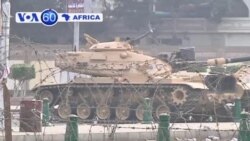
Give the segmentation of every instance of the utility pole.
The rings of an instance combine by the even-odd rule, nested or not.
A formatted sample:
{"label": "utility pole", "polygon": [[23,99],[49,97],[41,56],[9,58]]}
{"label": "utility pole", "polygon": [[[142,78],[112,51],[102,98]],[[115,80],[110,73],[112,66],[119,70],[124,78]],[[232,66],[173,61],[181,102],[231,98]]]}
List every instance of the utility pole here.
{"label": "utility pole", "polygon": [[0,62],[2,67],[1,70],[2,73],[0,82],[1,82],[3,93],[1,96],[3,100],[4,106],[3,105],[4,121],[5,137],[5,141],[12,141],[12,136],[11,121],[10,102],[10,95],[8,91],[8,89],[6,85],[7,81],[9,58],[9,42],[10,24],[10,4],[9,0],[8,0],[3,3],[3,5],[1,2],[1,7],[2,11],[1,15],[2,19],[1,26],[2,29],[1,34],[1,45],[0,52],[2,57],[1,58],[1,62]]}
{"label": "utility pole", "polygon": [[0,120],[1,118],[0,123],[0,129],[4,129],[4,119],[3,121],[4,117],[4,112],[3,114],[4,110],[4,98],[3,94],[4,96],[3,89],[3,85],[1,84],[4,77],[5,72],[5,68],[3,64],[0,64],[0,87],[1,85],[0,90]]}
{"label": "utility pole", "polygon": [[79,22],[74,22],[74,37],[73,50],[75,51],[79,51]]}
{"label": "utility pole", "polygon": [[[79,30],[80,26],[79,28],[79,22],[74,22],[74,33],[73,38],[74,36],[73,47],[73,51],[79,51]],[[69,82],[71,78],[72,73],[68,72],[67,73],[67,81]]]}
{"label": "utility pole", "polygon": [[11,117],[10,102],[10,94],[6,85],[7,79],[4,79],[2,82],[3,89],[4,105],[4,118],[5,134],[5,141],[12,141],[12,132]]}
{"label": "utility pole", "polygon": [[[67,0],[67,12],[70,13],[82,13],[84,12],[84,8],[85,0],[80,0],[76,1],[72,0]],[[74,27],[73,34],[73,49],[71,50],[75,51],[79,51],[79,22],[74,22],[74,24],[73,29]]]}
{"label": "utility pole", "polygon": [[[79,0],[77,4],[76,2],[76,7],[74,9],[75,12],[78,13],[92,13],[93,10],[92,9],[93,4],[92,0],[80,0],[80,2]],[[74,37],[73,50],[75,51],[79,51],[79,32],[80,28],[79,26],[79,22],[74,22]],[[69,10],[68,12],[70,12]]]}
{"label": "utility pole", "polygon": [[[83,13],[84,11],[84,6],[85,0],[81,0],[77,1],[67,0],[67,12],[70,13]],[[79,27],[80,23],[78,22],[74,22],[73,29],[73,46],[72,50],[75,51],[79,51],[79,35],[80,25]],[[69,81],[72,74],[73,73],[71,73],[67,71],[67,81]]]}
{"label": "utility pole", "polygon": [[[21,95],[22,97],[26,96],[27,91],[29,88],[29,82],[31,81],[27,80],[24,80],[24,82],[21,87]],[[23,52],[25,56],[24,59],[24,63],[26,64],[30,64],[29,50],[27,45],[26,47],[25,45],[24,50]]]}
{"label": "utility pole", "polygon": [[[5,58],[5,54],[4,50],[5,50],[4,46],[4,42],[2,41],[4,41],[3,30],[3,15],[2,17],[3,13],[1,13],[0,20],[0,36],[1,34],[0,39],[0,57],[1,61],[0,59],[1,64],[5,63],[5,59],[4,56]],[[0,11],[2,11],[2,0],[0,0],[0,6],[1,4],[0,8]]]}
{"label": "utility pole", "polygon": [[2,30],[1,47],[1,51],[3,56],[2,60],[1,60],[3,64],[7,67],[8,67],[9,63],[9,42],[10,26],[10,4],[9,0],[8,0],[2,4]]}

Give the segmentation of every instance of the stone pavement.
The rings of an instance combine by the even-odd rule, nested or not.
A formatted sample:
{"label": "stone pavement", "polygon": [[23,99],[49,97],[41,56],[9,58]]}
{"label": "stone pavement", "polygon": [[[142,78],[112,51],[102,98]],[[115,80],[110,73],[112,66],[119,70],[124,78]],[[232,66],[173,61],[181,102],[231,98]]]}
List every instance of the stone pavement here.
{"label": "stone pavement", "polygon": [[[115,125],[114,124],[110,125],[98,125],[80,124],[78,128],[79,130],[79,141],[111,141],[109,140],[118,141],[130,141],[128,140],[138,141],[155,140],[157,133],[157,124],[118,124],[112,138],[112,129]],[[230,141],[233,137],[237,137],[238,132],[237,132],[239,125],[238,123],[201,123],[176,123],[171,125],[171,137],[173,140],[180,141],[181,139],[188,138],[190,139],[195,138],[199,141],[199,140],[203,141],[206,137],[211,136],[215,136],[220,138],[220,141]],[[62,124],[57,124],[52,126],[44,127],[43,128],[41,133],[19,132],[19,127],[13,127],[13,141],[64,141],[64,136],[66,129],[66,124],[60,123]],[[4,133],[0,133],[0,141],[4,141]]]}

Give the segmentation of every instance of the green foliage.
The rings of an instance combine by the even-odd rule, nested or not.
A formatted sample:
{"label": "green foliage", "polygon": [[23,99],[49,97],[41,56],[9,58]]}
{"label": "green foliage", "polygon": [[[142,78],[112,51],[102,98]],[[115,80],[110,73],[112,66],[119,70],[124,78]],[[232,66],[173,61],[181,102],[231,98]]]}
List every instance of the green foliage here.
{"label": "green foliage", "polygon": [[207,67],[201,66],[192,66],[192,65],[186,69],[188,70],[186,71],[191,72],[206,72],[207,71]]}
{"label": "green foliage", "polygon": [[230,74],[234,73],[240,69],[242,67],[239,65],[235,65],[233,66],[229,66],[221,67],[223,66],[210,67],[210,72],[213,73],[225,73]]}
{"label": "green foliage", "polygon": [[214,67],[210,67],[210,72],[213,73],[224,73],[225,72],[225,68],[220,66],[216,66]]}
{"label": "green foliage", "polygon": [[33,65],[25,64],[16,64],[12,65],[10,69],[11,71],[10,78],[21,81],[24,80],[29,80],[35,78],[35,69]]}
{"label": "green foliage", "polygon": [[189,66],[185,69],[189,72],[207,72],[208,67],[210,69],[210,73],[224,73],[229,74],[236,73],[241,67],[241,65],[225,66],[209,66],[211,67],[207,66],[197,66],[191,65]]}
{"label": "green foliage", "polygon": [[118,0],[115,2],[119,3],[119,6],[111,13],[109,13],[115,17],[115,18],[123,20],[125,25],[130,28],[133,29],[138,30],[147,26],[150,16],[150,0],[137,1],[133,0]]}
{"label": "green foliage", "polygon": [[234,65],[236,66],[227,66],[226,68],[226,72],[231,73],[235,73],[243,66],[239,65]]}

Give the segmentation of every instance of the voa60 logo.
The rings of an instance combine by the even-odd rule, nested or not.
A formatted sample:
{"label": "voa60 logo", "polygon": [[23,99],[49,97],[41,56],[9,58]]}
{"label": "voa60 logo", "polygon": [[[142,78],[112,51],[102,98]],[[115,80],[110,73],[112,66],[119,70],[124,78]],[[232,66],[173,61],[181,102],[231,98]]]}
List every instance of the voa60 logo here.
{"label": "voa60 logo", "polygon": [[41,23],[45,25],[46,26],[52,26],[59,22],[102,22],[103,20],[103,14],[101,13],[57,13],[55,10],[51,9],[47,9],[42,12],[17,12],[15,16],[15,19],[17,23]]}
{"label": "voa60 logo", "polygon": [[41,23],[45,25],[46,26],[52,26],[56,24],[58,20],[58,15],[56,11],[52,9],[47,9],[42,12],[17,12],[15,16],[15,19],[17,23]]}

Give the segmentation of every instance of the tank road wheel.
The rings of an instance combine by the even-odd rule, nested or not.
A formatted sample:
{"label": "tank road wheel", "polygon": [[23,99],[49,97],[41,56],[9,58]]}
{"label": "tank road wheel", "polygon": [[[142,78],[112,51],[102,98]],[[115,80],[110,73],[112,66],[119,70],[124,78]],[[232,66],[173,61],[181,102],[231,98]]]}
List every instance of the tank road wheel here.
{"label": "tank road wheel", "polygon": [[135,113],[137,119],[141,121],[143,120],[144,110],[144,106],[141,104],[137,106]]}
{"label": "tank road wheel", "polygon": [[110,107],[108,105],[104,104],[100,105],[98,105],[96,109],[96,111],[97,117],[101,119],[101,120],[105,120],[109,118],[111,114]]}
{"label": "tank road wheel", "polygon": [[83,104],[79,104],[77,107],[77,115],[80,117],[78,118],[84,119],[84,120],[89,118],[91,114],[91,109],[87,104],[81,103]]}
{"label": "tank road wheel", "polygon": [[70,105],[65,103],[61,103],[58,108],[58,113],[59,117],[63,119],[67,119],[68,117],[71,113],[71,109]]}
{"label": "tank road wheel", "polygon": [[157,107],[155,111],[156,116],[155,114],[156,117],[158,121],[159,119],[159,118],[162,113],[166,113],[170,114],[170,110],[168,106],[164,105],[161,105],[157,106]]}
{"label": "tank road wheel", "polygon": [[128,106],[126,105],[121,105],[117,107],[116,110],[116,115],[117,119],[122,120],[127,120],[130,116],[130,110]]}
{"label": "tank road wheel", "polygon": [[179,87],[177,88],[171,93],[172,97],[173,103],[177,105],[182,105],[186,102],[188,95],[187,94],[187,90],[186,90],[183,88]]}
{"label": "tank road wheel", "polygon": [[41,100],[45,99],[43,98],[48,98],[49,102],[49,104],[53,104],[52,103],[54,99],[54,96],[52,92],[48,90],[43,90],[38,93],[38,98]]}

